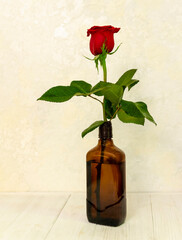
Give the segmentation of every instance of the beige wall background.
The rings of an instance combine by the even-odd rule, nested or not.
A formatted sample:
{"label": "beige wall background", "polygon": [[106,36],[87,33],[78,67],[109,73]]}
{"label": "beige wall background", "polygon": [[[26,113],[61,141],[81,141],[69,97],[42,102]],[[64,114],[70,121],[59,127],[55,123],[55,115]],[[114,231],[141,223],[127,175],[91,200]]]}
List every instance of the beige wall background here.
{"label": "beige wall background", "polygon": [[122,41],[121,49],[107,60],[108,72],[108,80],[114,82],[128,69],[137,68],[136,79],[140,79],[140,83],[130,92],[126,94],[126,99],[145,101],[158,124],[156,128],[152,123],[146,122],[145,127],[129,124],[123,124],[118,120],[113,120],[114,143],[126,152],[127,160],[127,191],[182,191],[182,162],[181,158],[182,128],[181,124],[182,102],[181,94],[182,90],[182,72],[181,68],[182,46],[182,4],[180,0],[114,0],[110,1],[56,0],[0,0],[0,79],[1,83],[0,92],[0,191],[84,191],[86,178],[85,159],[86,152],[97,144],[98,131],[92,132],[82,140],[80,133],[93,122],[102,118],[102,109],[98,103],[86,98],[76,97],[70,101],[62,104],[51,103],[36,101],[48,88],[58,85],[68,85],[73,80],[84,80],[89,82],[93,85],[102,79],[102,74],[98,75],[93,63],[85,59],[83,55],[92,57],[88,47],[90,39],[86,37],[86,30],[94,25],[106,25],[110,24],[121,29],[115,36],[116,47]]}

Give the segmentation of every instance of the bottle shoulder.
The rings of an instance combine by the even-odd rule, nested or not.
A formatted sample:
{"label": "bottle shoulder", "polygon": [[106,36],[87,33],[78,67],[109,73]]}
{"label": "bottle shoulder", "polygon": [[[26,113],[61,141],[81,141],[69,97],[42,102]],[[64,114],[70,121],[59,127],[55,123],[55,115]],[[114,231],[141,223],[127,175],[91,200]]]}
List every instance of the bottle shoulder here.
{"label": "bottle shoulder", "polygon": [[86,155],[86,158],[90,158],[91,157],[98,152],[99,152],[99,148],[98,145],[94,147],[89,150]]}
{"label": "bottle shoulder", "polygon": [[109,144],[104,147],[102,152],[101,145],[99,144],[93,148],[87,152],[87,153],[86,157],[87,161],[93,161],[100,162],[100,160],[103,153],[104,158],[104,162],[124,162],[125,160],[125,154],[121,149],[117,147],[113,144]]}

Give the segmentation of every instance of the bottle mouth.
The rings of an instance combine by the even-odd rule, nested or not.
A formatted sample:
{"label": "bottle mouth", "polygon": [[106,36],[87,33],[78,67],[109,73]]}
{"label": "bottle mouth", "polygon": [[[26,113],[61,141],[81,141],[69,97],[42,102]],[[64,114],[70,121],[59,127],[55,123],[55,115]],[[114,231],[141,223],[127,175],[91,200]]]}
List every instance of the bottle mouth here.
{"label": "bottle mouth", "polygon": [[106,121],[108,122],[104,122],[99,128],[99,138],[102,139],[111,139],[112,137],[112,126],[111,121]]}

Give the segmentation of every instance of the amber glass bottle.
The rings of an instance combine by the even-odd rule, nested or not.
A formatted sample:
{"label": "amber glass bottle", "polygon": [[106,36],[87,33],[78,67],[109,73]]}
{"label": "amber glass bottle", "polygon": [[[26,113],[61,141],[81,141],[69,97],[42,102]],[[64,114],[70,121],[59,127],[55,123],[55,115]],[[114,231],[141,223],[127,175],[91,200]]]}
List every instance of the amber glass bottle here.
{"label": "amber glass bottle", "polygon": [[87,217],[89,221],[93,223],[112,226],[116,226],[120,225],[125,222],[126,214],[126,200],[125,159],[125,155],[123,151],[118,148],[113,144],[112,135],[112,129],[111,122],[109,121],[102,124],[99,128],[99,138],[98,145],[92,149],[87,153],[87,202]]}

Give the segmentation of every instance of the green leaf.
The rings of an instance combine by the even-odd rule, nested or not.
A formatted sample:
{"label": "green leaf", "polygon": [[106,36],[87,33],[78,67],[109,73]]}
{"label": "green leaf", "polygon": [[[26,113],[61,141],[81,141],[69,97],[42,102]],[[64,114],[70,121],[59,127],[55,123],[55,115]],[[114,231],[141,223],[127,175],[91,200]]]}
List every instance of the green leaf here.
{"label": "green leaf", "polygon": [[86,82],[81,80],[82,81],[72,81],[70,85],[72,87],[73,87],[77,88],[79,93],[81,93],[90,94],[90,93],[92,86],[92,85]]}
{"label": "green leaf", "polygon": [[87,134],[95,129],[104,123],[104,121],[100,120],[101,121],[97,121],[92,124],[86,129],[82,132],[82,138]]}
{"label": "green leaf", "polygon": [[145,118],[154,123],[155,125],[156,123],[148,111],[147,106],[145,103],[141,102],[134,102],[123,100],[120,102],[120,106],[121,108],[118,112],[118,117],[121,121],[130,123],[134,123],[144,125],[144,120]]}
{"label": "green leaf", "polygon": [[143,102],[136,102],[135,104],[136,106],[145,118],[152,122],[153,122],[156,126],[157,124],[153,118],[150,114],[147,108],[147,105]]}
{"label": "green leaf", "polygon": [[95,61],[96,68],[99,74],[99,66],[98,68],[99,59],[97,58],[96,57],[94,61]]}
{"label": "green leaf", "polygon": [[122,122],[127,123],[133,123],[137,124],[144,125],[144,117],[140,111],[139,111],[134,102],[123,100],[120,103],[121,108],[118,112],[118,117]]}
{"label": "green leaf", "polygon": [[67,101],[73,97],[78,91],[78,89],[74,87],[68,86],[58,86],[54,87],[45,92],[39,99],[36,100],[41,100],[53,102],[63,102]]}
{"label": "green leaf", "polygon": [[134,79],[130,80],[130,82],[128,84],[128,91],[139,82],[139,80],[135,80]]}
{"label": "green leaf", "polygon": [[96,65],[97,70],[99,73],[98,63],[99,59],[99,55],[96,56],[92,59],[85,56],[84,57],[89,60],[92,61],[94,61]]}
{"label": "green leaf", "polygon": [[123,122],[126,123],[136,123],[134,124],[144,125],[144,118],[141,117],[141,118],[128,115],[123,109],[120,109],[117,114],[119,119]]}
{"label": "green leaf", "polygon": [[120,103],[121,107],[124,111],[124,112],[130,116],[137,117],[142,117],[140,118],[144,117],[143,115],[137,107],[135,103],[130,101],[122,100]]}
{"label": "green leaf", "polygon": [[105,45],[106,40],[105,40],[102,47],[101,46],[102,53],[100,55],[101,58],[106,58],[107,56],[107,52],[106,43]]}
{"label": "green leaf", "polygon": [[119,78],[119,80],[115,83],[118,85],[122,86],[127,87],[131,80],[137,70],[138,69],[131,69],[127,71]]}
{"label": "green leaf", "polygon": [[91,93],[96,95],[99,96],[103,96],[104,95],[103,90],[107,88],[105,87],[110,87],[108,86],[112,85],[112,83],[100,81],[100,82],[95,85],[91,90]]}
{"label": "green leaf", "polygon": [[102,66],[103,66],[105,62],[106,56],[107,58],[107,53],[106,52],[102,52],[102,54],[100,54],[98,59],[99,59],[101,67]]}
{"label": "green leaf", "polygon": [[119,48],[120,47],[122,43],[120,43],[116,49],[112,52],[108,53],[110,55],[114,54]]}
{"label": "green leaf", "polygon": [[115,114],[114,118],[113,116],[114,114],[116,111],[116,107],[112,105],[112,104],[109,100],[105,99],[104,100],[104,106],[106,113],[106,115],[107,119],[111,119],[113,117],[113,118],[113,120],[116,116]]}
{"label": "green leaf", "polygon": [[94,58],[92,59],[87,57],[83,55],[83,57],[84,57],[88,60],[93,61],[96,59]]}
{"label": "green leaf", "polygon": [[73,97],[74,96],[86,96],[90,94],[90,91],[92,87],[91,84],[88,83],[80,80],[81,81],[72,81],[70,85],[71,86],[57,86],[52,88],[47,91],[38,99],[36,100],[41,100],[53,102],[63,102],[67,101]]}
{"label": "green leaf", "polygon": [[123,88],[121,86],[114,84],[111,85],[107,88],[106,88],[102,91],[104,95],[105,98],[112,102],[113,105],[117,106],[120,102],[122,98],[123,94]]}

